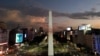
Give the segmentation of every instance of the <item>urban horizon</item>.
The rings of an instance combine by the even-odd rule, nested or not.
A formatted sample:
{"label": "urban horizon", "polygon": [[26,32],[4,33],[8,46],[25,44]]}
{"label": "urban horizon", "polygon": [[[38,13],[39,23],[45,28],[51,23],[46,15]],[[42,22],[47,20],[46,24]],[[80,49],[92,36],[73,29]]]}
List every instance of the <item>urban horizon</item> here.
{"label": "urban horizon", "polygon": [[52,0],[0,0],[0,56],[39,56],[100,56],[100,0],[74,0]]}

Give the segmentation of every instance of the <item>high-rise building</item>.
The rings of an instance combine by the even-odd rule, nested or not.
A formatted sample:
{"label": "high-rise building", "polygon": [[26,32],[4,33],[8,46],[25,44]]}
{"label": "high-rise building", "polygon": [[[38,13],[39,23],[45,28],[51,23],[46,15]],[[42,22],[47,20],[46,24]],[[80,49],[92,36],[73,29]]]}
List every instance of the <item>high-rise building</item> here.
{"label": "high-rise building", "polygon": [[25,28],[20,29],[23,31],[23,42],[26,42],[28,38],[28,30],[29,29]]}
{"label": "high-rise building", "polygon": [[100,29],[93,29],[93,51],[99,54],[100,54]]}
{"label": "high-rise building", "polygon": [[79,31],[78,32],[77,38],[74,40],[75,43],[87,46],[88,47],[91,49],[92,49],[93,52],[100,54],[100,29],[92,29],[91,31],[91,35],[90,33],[84,34],[84,31],[83,30]]}
{"label": "high-rise building", "polygon": [[8,41],[9,46],[11,46],[15,44],[15,43],[19,43],[23,42],[23,32],[19,26],[15,27],[17,28],[12,29],[9,33],[9,43]]}
{"label": "high-rise building", "polygon": [[0,22],[0,54],[4,53],[2,52],[5,51],[7,47],[7,42],[8,44],[7,40],[8,42],[7,31],[7,27],[6,23],[2,22]]}
{"label": "high-rise building", "polygon": [[100,54],[100,35],[94,35],[94,51]]}
{"label": "high-rise building", "polygon": [[36,33],[34,29],[35,28],[31,28],[28,30],[27,39],[29,42],[33,41],[34,37],[35,37],[35,33]]}

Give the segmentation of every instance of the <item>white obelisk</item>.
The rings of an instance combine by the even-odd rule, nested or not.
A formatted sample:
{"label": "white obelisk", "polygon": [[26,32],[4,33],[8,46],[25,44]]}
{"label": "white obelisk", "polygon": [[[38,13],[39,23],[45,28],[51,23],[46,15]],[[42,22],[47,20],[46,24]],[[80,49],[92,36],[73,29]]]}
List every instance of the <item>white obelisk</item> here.
{"label": "white obelisk", "polygon": [[49,25],[47,26],[49,26],[48,39],[48,56],[54,56],[54,52],[53,45],[53,33],[52,20],[52,11],[49,11]]}

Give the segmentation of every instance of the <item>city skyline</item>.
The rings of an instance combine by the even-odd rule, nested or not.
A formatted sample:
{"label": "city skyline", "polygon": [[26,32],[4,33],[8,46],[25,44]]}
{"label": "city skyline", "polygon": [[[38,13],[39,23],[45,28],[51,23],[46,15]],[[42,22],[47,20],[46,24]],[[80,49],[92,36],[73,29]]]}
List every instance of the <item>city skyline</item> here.
{"label": "city skyline", "polygon": [[95,28],[100,28],[100,3],[99,3],[100,1],[98,0],[74,0],[76,1],[70,0],[56,0],[58,1],[54,0],[55,1],[50,0],[46,1],[48,0],[15,0],[17,1],[9,0],[10,1],[6,0],[1,0],[0,3],[0,19],[5,22],[10,26],[14,26],[18,24],[20,24],[24,26],[34,26],[36,27],[41,26],[45,28],[49,27],[48,26],[48,11],[51,10],[55,13],[52,14],[54,15],[53,18],[53,23],[54,29],[64,29],[68,26],[71,26],[76,28],[77,27],[82,24],[90,24]]}

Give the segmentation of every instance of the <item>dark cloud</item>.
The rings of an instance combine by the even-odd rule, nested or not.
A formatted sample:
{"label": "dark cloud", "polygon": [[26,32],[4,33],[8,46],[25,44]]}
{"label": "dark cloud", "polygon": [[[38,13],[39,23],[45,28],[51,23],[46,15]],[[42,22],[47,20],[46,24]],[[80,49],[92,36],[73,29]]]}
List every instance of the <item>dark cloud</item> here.
{"label": "dark cloud", "polygon": [[[32,2],[31,2],[24,3],[27,1],[21,0],[18,5],[14,6],[9,6],[5,5],[1,6],[0,7],[3,8],[10,10],[17,10],[21,12],[23,16],[23,17],[27,15],[35,16],[39,17],[37,16],[43,17],[47,17],[48,15],[48,11],[50,11],[44,8],[41,8],[39,4],[38,6],[39,3],[35,3],[35,1],[32,5]],[[53,12],[53,16],[64,16],[69,17],[75,19],[88,19],[87,15],[88,16],[100,16],[100,12],[91,12],[77,13],[68,14],[66,13],[61,13],[54,11]],[[0,11],[0,17],[5,15],[5,12],[7,11]],[[29,5],[26,4],[28,3]],[[30,0],[30,1],[31,1],[32,0]],[[22,1],[22,2],[21,3],[21,1]]]}
{"label": "dark cloud", "polygon": [[[19,11],[24,15],[38,16],[48,16],[48,12],[49,10],[44,8],[42,5],[42,4],[39,3],[34,0],[21,0],[13,1],[13,0],[10,2],[5,2],[1,1],[0,4],[1,2],[0,7],[0,8],[4,8],[10,10],[18,10]],[[53,16],[66,16],[66,14],[62,13],[60,13],[53,11]],[[13,2],[13,6],[12,4]],[[4,3],[4,4],[3,5],[3,3]]]}
{"label": "dark cloud", "polygon": [[[42,5],[37,2],[36,2],[32,0],[17,0],[19,1],[12,0],[12,2],[8,2],[8,1],[3,4],[4,3],[0,1],[0,18],[3,22],[4,20],[10,28],[14,28],[15,27],[19,24],[23,25],[23,26],[27,27],[31,26],[32,28],[32,26],[36,27],[40,27],[41,26],[45,28],[46,30],[48,26],[47,24],[48,24],[45,19],[48,19],[46,18],[48,15],[49,10],[44,8]],[[61,13],[59,12],[53,11],[53,15],[54,17],[63,16],[69,17],[73,19],[88,19],[88,16],[96,16],[100,17],[100,12],[90,12],[76,13],[69,14],[65,13]],[[64,28],[64,27],[59,26],[55,24],[54,25],[54,29],[58,30],[59,28],[60,30]],[[12,4],[13,2],[13,6]]]}
{"label": "dark cloud", "polygon": [[[44,16],[35,16],[35,15],[30,15],[28,14],[26,15],[22,13],[21,11],[18,10],[15,10],[13,9],[13,10],[10,10],[10,9],[4,9],[2,8],[0,10],[1,13],[0,13],[0,15],[4,15],[0,17],[1,20],[7,23],[9,29],[13,29],[14,28],[17,27],[18,24],[20,24],[21,25],[21,27],[34,27],[34,28],[37,28],[40,27],[40,26],[43,27],[45,30],[48,30],[48,23],[46,22],[47,17]],[[54,24],[54,29],[57,29],[55,30],[56,31],[63,28],[59,28],[59,26],[57,26],[56,24]],[[63,14],[60,14],[60,13],[56,12],[53,13],[55,16],[63,16]],[[54,13],[55,13],[55,14]],[[57,14],[58,13],[58,14]]]}
{"label": "dark cloud", "polygon": [[0,9],[0,19],[5,22],[9,25],[10,25],[10,27],[14,26],[14,27],[18,25],[16,24],[21,24],[26,27],[28,26],[32,26],[33,24],[38,23],[39,26],[39,24],[42,25],[40,24],[47,22],[45,21],[46,17],[37,16],[39,17],[35,16],[29,15],[23,15],[23,13],[18,10],[12,10],[4,9]]}
{"label": "dark cloud", "polygon": [[6,12],[8,12],[4,9],[0,8],[0,18],[6,16]]}
{"label": "dark cloud", "polygon": [[[4,1],[0,1],[0,8],[10,10],[16,10],[20,11],[22,15],[20,16],[26,17],[24,16],[31,15],[29,16],[43,17],[47,17],[48,16],[48,12],[49,10],[43,7],[42,4],[34,0],[15,0],[17,1],[13,0],[10,0],[10,3],[8,0],[6,1],[2,0]],[[61,13],[54,11],[53,12],[53,16],[64,16],[69,17],[73,19],[88,19],[88,16],[100,16],[100,12],[92,12],[94,11],[89,12],[77,13],[68,14],[66,13]],[[6,11],[5,10],[1,10],[3,11],[0,11],[0,17],[6,16],[5,15]],[[99,4],[99,3],[98,2],[98,4]],[[93,8],[93,10],[94,10],[94,9]]]}
{"label": "dark cloud", "polygon": [[69,18],[70,17],[74,19],[90,19],[88,17],[90,16],[91,17],[95,16],[100,17],[100,12],[86,12],[82,13],[76,13],[70,14]]}

